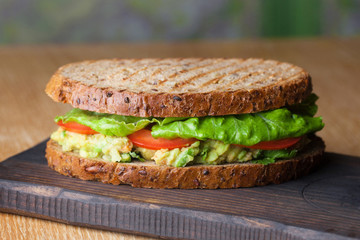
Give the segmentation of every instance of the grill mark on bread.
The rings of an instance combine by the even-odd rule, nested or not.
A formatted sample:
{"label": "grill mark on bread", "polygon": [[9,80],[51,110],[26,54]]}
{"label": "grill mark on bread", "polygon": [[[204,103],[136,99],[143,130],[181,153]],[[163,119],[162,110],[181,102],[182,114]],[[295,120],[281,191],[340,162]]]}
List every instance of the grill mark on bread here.
{"label": "grill mark on bread", "polygon": [[[267,81],[278,74],[278,72],[276,72],[272,74],[263,79],[262,79],[255,81],[248,85],[248,86],[252,86],[262,82]],[[298,74],[299,73],[296,73],[290,76],[290,77],[278,79],[279,81],[280,79],[279,83],[288,79]],[[284,72],[289,71],[289,70],[294,68],[294,66],[291,66],[283,70]]]}
{"label": "grill mark on bread", "polygon": [[[195,79],[198,78],[203,77],[210,74],[211,73],[233,66],[237,63],[235,62],[236,63],[232,63],[228,65],[227,65],[217,68],[214,69],[206,72],[200,73],[181,82],[176,83],[172,89],[172,90],[177,89],[178,89],[183,86],[191,82]],[[225,61],[220,61],[223,62]],[[215,65],[214,63],[213,65]]]}
{"label": "grill mark on bread", "polygon": [[[264,73],[268,72],[268,70],[272,68],[277,69],[275,68],[281,64],[280,62],[276,62],[276,64],[275,65],[271,65],[264,69],[259,70],[261,71],[252,72],[244,76],[242,80],[242,83],[246,83],[246,80],[250,77],[256,76]],[[246,84],[247,86],[248,87],[256,84],[253,83],[257,82],[255,83],[265,82],[273,76],[277,74],[279,72],[275,71],[274,73],[270,75],[265,78],[263,78],[257,81],[251,82],[250,84]]]}
{"label": "grill mark on bread", "polygon": [[[209,64],[201,65],[198,64],[198,65],[189,69],[185,69],[181,70],[181,74],[185,73],[189,73],[188,74],[195,70],[209,66],[214,65],[214,62],[210,62]],[[161,81],[159,81],[158,86],[160,86],[167,82],[168,82],[168,80],[172,79],[178,75],[180,74],[177,73],[175,73],[173,74]],[[200,59],[201,62],[204,62],[202,61],[204,60]],[[192,62],[194,63],[197,61]],[[192,64],[191,62],[190,64]]]}
{"label": "grill mark on bread", "polygon": [[[117,73],[117,74],[125,72],[129,72],[128,69],[129,68],[124,67],[120,68],[119,66],[119,69]],[[130,59],[131,63],[130,62],[129,66],[132,66],[137,62],[141,61],[143,59]],[[129,77],[133,75],[135,73],[131,73],[133,74],[130,74],[130,76],[128,76],[122,79],[122,81],[127,81],[125,80],[129,79]],[[143,66],[146,64],[143,64],[139,66]],[[111,75],[111,77],[115,76],[113,75],[115,74]],[[103,81],[106,79],[102,79]]]}
{"label": "grill mark on bread", "polygon": [[[289,76],[285,78],[280,78],[282,79],[278,82],[280,83],[285,82],[287,80],[295,77],[302,74],[303,72],[299,69],[299,71],[298,71],[292,75]],[[299,67],[297,67],[293,65],[290,65],[292,66],[288,69],[286,70],[290,72],[291,69],[295,69]]]}
{"label": "grill mark on bread", "polygon": [[[151,78],[157,73],[164,72],[172,68],[176,68],[177,67],[185,65],[181,62],[185,59],[181,58],[179,58],[178,60],[179,64],[175,65],[170,65],[165,68],[161,69],[162,68],[157,68],[151,75],[151,76],[147,78],[144,78],[138,82],[143,83],[147,81]],[[161,80],[157,81],[157,84],[152,84],[158,86],[162,84],[162,82],[167,82],[165,81],[169,80],[169,77],[165,76],[164,77],[165,80]],[[196,63],[196,62],[201,59],[194,59],[194,60],[186,64],[192,64]]]}
{"label": "grill mark on bread", "polygon": [[[220,80],[228,75],[230,75],[239,72],[243,72],[252,67],[255,65],[263,66],[261,64],[265,61],[261,59],[248,59],[242,62],[243,63],[247,61],[256,60],[258,61],[253,61],[253,62],[246,66],[239,67],[239,68],[227,74],[226,72],[224,75],[218,80]],[[221,85],[225,87],[226,87],[233,84],[233,82],[229,82],[227,83],[223,83],[226,85]],[[238,82],[243,82],[242,78],[238,80],[240,81]],[[204,87],[207,85],[205,84],[200,87]],[[211,85],[207,86],[210,87]]]}
{"label": "grill mark on bread", "polygon": [[[262,66],[261,63],[265,60],[259,59],[255,59],[249,58],[251,59],[236,59],[238,60],[235,64],[229,65],[226,67],[219,70],[218,69],[215,71],[209,73],[213,73],[217,71],[220,73],[223,72],[225,73],[222,76],[213,78],[207,81],[212,81],[212,80],[216,81],[219,77],[220,79],[226,77],[226,75],[234,74],[234,72],[240,72],[240,73],[245,71],[249,68],[253,67],[254,65],[258,65]],[[200,87],[204,88],[208,88],[213,86],[213,88],[215,87],[216,89],[217,85],[212,84],[207,84],[207,82],[200,81],[203,76],[199,78],[198,79],[200,80],[196,81],[202,83],[202,85],[198,84],[200,83],[197,84],[201,86],[196,86],[196,89],[199,89]],[[238,68],[233,71],[229,72],[225,71],[220,71],[227,68],[231,68],[230,69],[235,65],[239,64]],[[186,91],[193,91],[194,89],[187,88]],[[249,62],[251,62],[247,65],[245,64]]]}
{"label": "grill mark on bread", "polygon": [[[121,67],[118,73],[118,74],[121,73],[128,71],[128,69],[124,67],[122,69]],[[132,59],[130,65],[132,65],[136,62],[140,61],[142,59]],[[99,81],[104,81],[105,79],[103,78]],[[121,79],[124,81],[128,78],[123,78],[125,79]],[[112,77],[115,75],[113,74],[111,77]]]}
{"label": "grill mark on bread", "polygon": [[[171,68],[175,68],[174,67],[182,65],[181,62],[183,61],[183,58],[179,58],[178,61],[179,63],[180,61],[180,64],[174,66],[172,65],[171,64],[164,68],[163,69],[160,67],[156,69],[155,69],[154,73],[153,71],[149,78],[152,78],[155,74],[166,70]],[[144,80],[140,81],[143,82],[143,81]],[[166,60],[168,60],[167,58]]]}
{"label": "grill mark on bread", "polygon": [[[271,68],[275,66],[274,65],[270,65],[266,68],[264,68],[260,70],[255,71],[248,73],[244,76],[240,78],[235,80],[235,81],[230,82],[225,85],[224,84],[224,89],[225,88],[231,85],[236,85],[236,83],[242,82],[242,83],[246,81],[249,77],[256,76],[260,74],[265,73]],[[261,63],[262,63],[265,61],[263,60]],[[251,67],[250,65],[249,67]]]}
{"label": "grill mark on bread", "polygon": [[[189,69],[184,69],[180,71],[181,74],[186,73],[188,73],[190,71],[195,70],[202,67],[206,67],[215,64],[212,62],[209,63],[204,65],[196,66]],[[169,76],[168,79],[170,79],[175,77],[180,74],[177,72],[175,72],[175,73]],[[206,60],[202,59],[201,58],[201,62],[203,62]]]}
{"label": "grill mark on bread", "polygon": [[216,84],[222,79],[227,76],[235,73],[239,71],[242,68],[238,68],[240,69],[237,69],[233,71],[226,73],[218,77],[211,79],[210,80],[206,82],[201,84],[200,87],[210,86],[211,85],[215,83]]}
{"label": "grill mark on bread", "polygon": [[[194,70],[198,68],[199,68],[214,64],[211,61],[209,64],[205,64],[205,65],[198,64],[194,67],[186,69],[182,69],[180,70],[180,74],[181,74],[188,73],[190,71]],[[194,65],[197,61],[198,63],[202,63],[206,60],[203,58],[196,58],[198,59],[193,59],[195,60],[187,64],[188,65]],[[162,81],[162,83],[175,77],[178,75],[179,75],[179,72],[176,71],[176,72],[169,76],[167,76],[165,81]],[[177,66],[181,66],[181,63],[180,65],[176,65],[175,67]]]}
{"label": "grill mark on bread", "polygon": [[[125,78],[124,77],[123,81],[130,79],[129,78],[134,76],[140,72],[145,70],[149,68],[150,66],[148,64],[144,64],[141,66],[147,65],[144,67],[136,70],[136,71]],[[156,62],[165,61],[169,59],[155,59],[154,62]],[[158,66],[160,65],[151,65],[151,67]]]}
{"label": "grill mark on bread", "polygon": [[[218,81],[219,81],[225,77],[238,72],[248,68],[254,65],[255,63],[252,64],[247,66],[241,67],[238,68],[230,72],[224,73],[224,74],[220,76],[209,80],[201,85],[199,86],[202,87],[209,86],[214,83],[218,83]],[[241,63],[245,62],[244,61],[244,60],[240,62]]]}
{"label": "grill mark on bread", "polygon": [[[179,63],[178,65],[173,65],[169,64],[165,65],[163,64],[151,65],[151,67],[157,67],[151,74],[151,75],[146,77],[142,79],[137,81],[139,86],[140,82],[141,83],[147,82],[149,79],[153,78],[155,74],[163,72],[169,69],[174,68],[178,66],[182,66],[184,64]],[[181,58],[179,58],[178,57],[177,62],[181,62],[185,59]],[[164,59],[160,62],[165,62],[165,63],[171,59],[166,58],[168,59]],[[151,85],[159,85],[159,82],[162,82],[160,81],[156,81],[156,83]],[[196,62],[196,60],[192,61],[195,62]],[[146,68],[147,69],[142,69],[144,70],[148,69]],[[164,68],[161,67],[165,66],[164,67]]]}

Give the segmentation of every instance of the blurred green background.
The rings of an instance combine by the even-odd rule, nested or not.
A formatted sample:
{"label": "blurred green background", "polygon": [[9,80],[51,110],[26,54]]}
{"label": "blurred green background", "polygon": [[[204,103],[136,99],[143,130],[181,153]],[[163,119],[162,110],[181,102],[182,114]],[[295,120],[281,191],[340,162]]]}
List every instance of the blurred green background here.
{"label": "blurred green background", "polygon": [[12,44],[100,42],[179,41],[186,40],[209,39],[269,38],[288,37],[331,36],[349,36],[360,35],[360,0],[246,0],[242,1],[230,0],[76,0],[0,0],[0,44]]}

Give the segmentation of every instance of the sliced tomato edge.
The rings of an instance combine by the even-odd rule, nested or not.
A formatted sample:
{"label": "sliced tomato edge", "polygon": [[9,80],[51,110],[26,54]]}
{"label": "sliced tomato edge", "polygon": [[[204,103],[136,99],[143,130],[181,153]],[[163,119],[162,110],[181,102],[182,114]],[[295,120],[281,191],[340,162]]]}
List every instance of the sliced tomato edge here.
{"label": "sliced tomato edge", "polygon": [[[172,149],[185,147],[190,145],[198,140],[194,138],[187,139],[183,138],[165,139],[166,138],[156,138],[152,137],[151,132],[151,130],[146,129],[142,129],[140,130],[135,132],[127,136],[132,142],[135,146],[153,150],[167,149],[172,150]],[[151,146],[149,146],[149,141],[152,141]],[[136,136],[139,135],[140,133],[140,136]],[[160,142],[163,141],[163,143]]]}
{"label": "sliced tomato edge", "polygon": [[[83,124],[79,123],[75,121],[69,121],[65,123],[61,120],[60,120],[56,122],[57,125],[61,127],[67,131],[83,134],[90,135],[97,134],[100,133]],[[66,126],[66,124],[76,124],[82,128],[71,128],[70,126]]]}
{"label": "sliced tomato edge", "polygon": [[[233,144],[233,145],[245,148],[255,149],[266,150],[276,150],[285,149],[293,146],[300,141],[302,137],[291,137],[287,138],[268,141],[263,141],[258,143],[254,145],[249,146],[237,144]],[[290,141],[290,143],[287,143],[277,144],[279,146],[275,146],[277,142],[286,141]],[[269,144],[270,144],[270,146],[266,146]]]}

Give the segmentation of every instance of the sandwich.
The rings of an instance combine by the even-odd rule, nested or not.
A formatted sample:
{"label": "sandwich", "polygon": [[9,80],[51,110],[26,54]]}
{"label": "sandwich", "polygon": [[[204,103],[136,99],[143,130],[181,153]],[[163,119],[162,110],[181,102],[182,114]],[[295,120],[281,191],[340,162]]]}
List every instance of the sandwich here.
{"label": "sandwich", "polygon": [[315,133],[323,128],[324,124],[321,117],[315,117],[317,96],[312,93],[311,76],[303,69],[288,63],[272,60],[229,58],[169,58],[165,59],[110,59],[85,61],[68,64],[59,68],[50,79],[45,91],[55,102],[70,103],[74,109],[54,119],[59,128],[51,136],[46,148],[46,158],[50,167],[61,174],[86,180],[93,180],[113,184],[127,184],[134,187],[153,188],[179,188],[188,189],[199,188],[208,189],[249,187],[281,183],[306,175],[324,163],[323,155],[325,147],[324,142]]}

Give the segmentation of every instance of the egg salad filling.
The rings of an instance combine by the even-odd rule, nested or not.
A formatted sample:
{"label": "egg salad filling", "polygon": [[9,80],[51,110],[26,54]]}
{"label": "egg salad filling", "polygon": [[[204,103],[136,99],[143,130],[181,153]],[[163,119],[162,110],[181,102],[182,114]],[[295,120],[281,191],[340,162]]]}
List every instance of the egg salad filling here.
{"label": "egg salad filling", "polygon": [[157,165],[165,165],[178,167],[183,166],[194,164],[198,164],[215,165],[227,163],[237,163],[250,161],[258,156],[261,150],[258,150],[243,148],[229,144],[225,144],[221,142],[213,140],[207,140],[205,141],[197,141],[191,145],[187,147],[180,148],[176,148],[171,150],[166,149],[156,150],[151,150],[144,148],[137,147],[136,150],[138,152],[147,160],[154,160]]}
{"label": "egg salad filling", "polygon": [[230,144],[226,144],[215,140],[197,141],[190,145],[182,148],[153,150],[134,146],[130,140],[126,137],[122,137],[106,136],[102,134],[92,134],[94,135],[81,134],[67,131],[60,127],[58,130],[51,135],[51,139],[55,141],[62,146],[62,150],[66,152],[77,152],[81,157],[88,158],[96,158],[111,162],[131,162],[133,158],[142,161],[154,161],[158,165],[164,165],[178,167],[182,167],[190,165],[198,164],[215,165],[229,163],[241,163],[251,161],[255,163],[269,163],[275,158],[283,158],[295,156],[297,150],[285,150],[267,151],[256,149],[245,148]]}
{"label": "egg salad filling", "polygon": [[91,135],[81,134],[63,130],[64,129],[60,128],[51,135],[51,139],[55,141],[62,146],[62,150],[65,152],[73,151],[78,153],[81,157],[88,158],[100,158],[106,161],[117,162],[131,162],[131,152],[133,145],[131,141],[126,137],[118,137],[106,136],[102,134],[97,134]]}
{"label": "egg salad filling", "polygon": [[158,165],[165,165],[179,167],[194,164],[209,164],[213,165],[227,163],[244,162],[249,161],[258,155],[259,150],[255,150],[243,148],[226,144],[213,140],[201,141],[197,141],[189,146],[180,148],[154,150],[138,147],[134,147],[131,141],[126,137],[120,137],[106,136],[102,134],[96,134],[90,135],[75,133],[60,128],[51,135],[51,139],[55,141],[62,146],[62,150],[66,152],[72,151],[78,153],[81,157],[88,158],[100,158],[103,160],[113,162],[131,162],[132,157],[141,160],[154,161]]}

